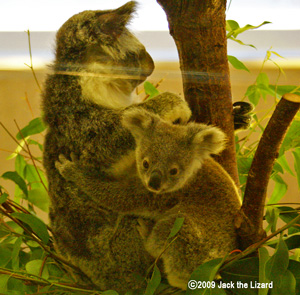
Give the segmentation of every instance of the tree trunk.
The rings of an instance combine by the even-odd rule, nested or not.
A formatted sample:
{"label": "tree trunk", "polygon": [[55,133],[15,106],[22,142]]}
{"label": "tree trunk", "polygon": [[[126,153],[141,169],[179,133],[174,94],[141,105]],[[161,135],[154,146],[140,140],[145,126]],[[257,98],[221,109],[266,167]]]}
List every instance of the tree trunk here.
{"label": "tree trunk", "polygon": [[156,0],[166,12],[169,24],[170,33],[174,39],[178,50],[183,80],[183,86],[185,98],[191,107],[193,114],[193,119],[197,122],[212,124],[218,126],[227,134],[228,140],[227,148],[217,159],[238,184],[238,177],[235,152],[231,91],[227,52],[226,26],[225,19],[226,0]]}

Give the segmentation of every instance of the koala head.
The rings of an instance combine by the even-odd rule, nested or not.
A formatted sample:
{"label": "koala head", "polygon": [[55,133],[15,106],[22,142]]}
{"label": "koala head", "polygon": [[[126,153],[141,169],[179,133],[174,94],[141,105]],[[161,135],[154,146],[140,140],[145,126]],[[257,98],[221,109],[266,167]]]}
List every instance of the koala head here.
{"label": "koala head", "polygon": [[102,76],[116,76],[115,80],[119,79],[122,80],[126,79],[130,81],[132,89],[142,82],[152,73],[154,66],[152,59],[143,46],[138,40],[126,27],[136,9],[136,1],[131,1],[114,10],[87,10],[73,16],[64,23],[57,33],[56,38],[56,62],[54,66],[56,69],[61,71],[83,69],[87,71],[100,73]]}
{"label": "koala head", "polygon": [[210,157],[211,154],[217,154],[223,150],[225,145],[225,135],[221,130],[216,127],[202,124],[192,123],[185,125],[173,125],[163,120],[159,117],[144,110],[135,108],[125,111],[122,119],[122,123],[131,133],[135,139],[136,143],[136,163],[139,176],[142,182],[147,189],[158,194],[175,191],[183,187],[201,167],[204,160]]}

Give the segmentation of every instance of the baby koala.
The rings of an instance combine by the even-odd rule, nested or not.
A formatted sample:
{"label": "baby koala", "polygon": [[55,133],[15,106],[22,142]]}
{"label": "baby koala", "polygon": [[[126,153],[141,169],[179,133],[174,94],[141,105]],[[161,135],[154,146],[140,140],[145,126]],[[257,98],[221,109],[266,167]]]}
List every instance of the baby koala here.
{"label": "baby koala", "polygon": [[[204,262],[215,258],[222,257],[238,247],[234,224],[234,218],[241,205],[240,199],[234,182],[221,166],[212,159],[209,155],[219,153],[224,148],[225,136],[221,130],[215,127],[202,124],[192,123],[185,125],[174,125],[165,121],[156,115],[141,109],[129,109],[123,113],[122,123],[132,134],[136,143],[136,149],[125,155],[110,171],[104,174],[111,176],[106,179],[91,174],[80,165],[80,161],[71,162],[62,156],[56,166],[64,178],[73,182],[91,198],[101,206],[110,210],[125,214],[132,214],[136,216],[152,218],[155,225],[151,227],[140,218],[139,232],[143,239],[145,248],[153,258],[161,257],[163,264],[163,271],[171,285],[186,290],[188,280],[194,269]],[[184,223],[179,232],[175,241],[166,249],[166,241],[177,217],[184,217]],[[124,247],[130,246],[124,240]]]}
{"label": "baby koala", "polygon": [[224,149],[225,141],[225,134],[218,128],[204,124],[190,123],[186,125],[173,125],[161,119],[156,115],[150,114],[144,110],[130,110],[124,113],[122,123],[131,133],[134,137],[136,142],[135,159],[138,175],[146,189],[157,194],[170,193],[178,190],[188,183],[201,167],[204,161],[209,158],[211,154],[217,154]]}

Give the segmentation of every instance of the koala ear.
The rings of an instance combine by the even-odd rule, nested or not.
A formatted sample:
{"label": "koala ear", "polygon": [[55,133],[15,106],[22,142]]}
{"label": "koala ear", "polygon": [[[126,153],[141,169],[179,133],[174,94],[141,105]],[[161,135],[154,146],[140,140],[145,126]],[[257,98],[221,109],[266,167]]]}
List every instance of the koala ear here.
{"label": "koala ear", "polygon": [[196,133],[193,138],[192,141],[197,147],[198,152],[205,157],[211,156],[209,155],[211,154],[217,154],[221,152],[225,147],[226,141],[226,137],[223,131],[220,129],[216,127],[205,125],[201,125],[200,129]]}
{"label": "koala ear", "polygon": [[117,37],[122,34],[123,31],[125,27],[131,19],[132,18],[132,14],[135,12],[137,4],[135,1],[132,1],[128,2],[122,6],[116,9],[104,14],[101,13],[98,18],[98,20],[102,25],[102,31],[106,34],[115,37]]}
{"label": "koala ear", "polygon": [[135,138],[136,139],[138,139],[142,137],[147,131],[153,127],[158,120],[158,119],[155,115],[150,113],[143,109],[132,108],[134,109],[129,109],[125,111],[124,111],[121,122],[123,126],[129,130]]}

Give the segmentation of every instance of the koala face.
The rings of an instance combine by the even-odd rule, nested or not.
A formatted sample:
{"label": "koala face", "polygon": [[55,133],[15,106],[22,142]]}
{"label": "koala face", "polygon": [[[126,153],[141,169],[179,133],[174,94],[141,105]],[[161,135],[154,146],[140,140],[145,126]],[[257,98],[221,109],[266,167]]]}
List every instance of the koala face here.
{"label": "koala face", "polygon": [[144,110],[134,110],[129,110],[124,113],[122,122],[125,127],[130,130],[136,141],[136,163],[139,177],[146,188],[150,191],[160,194],[175,191],[183,187],[201,167],[204,160],[208,158],[212,154],[216,154],[224,149],[225,134],[218,128],[202,124],[190,123],[184,126],[177,125],[173,125],[163,120],[156,115],[151,114]]}
{"label": "koala face", "polygon": [[[149,134],[149,138],[144,138],[137,143],[136,152],[136,162],[138,174],[144,185],[148,190],[158,194],[171,192],[180,189],[200,167],[201,164],[195,156],[193,150],[189,150],[184,134],[173,136],[173,132],[169,133],[167,129],[168,125],[160,124],[161,126],[157,125],[155,131],[151,134]],[[165,130],[168,133],[164,133]]]}
{"label": "koala face", "polygon": [[84,11],[73,16],[63,24],[56,36],[56,67],[61,70],[70,69],[70,64],[75,70],[80,69],[89,72],[102,74],[102,78],[113,79],[122,81],[127,80],[132,84],[129,86],[133,89],[144,80],[152,73],[154,66],[152,59],[143,46],[133,34],[129,32],[126,26],[135,10],[136,3],[132,1],[115,10],[95,11]]}

